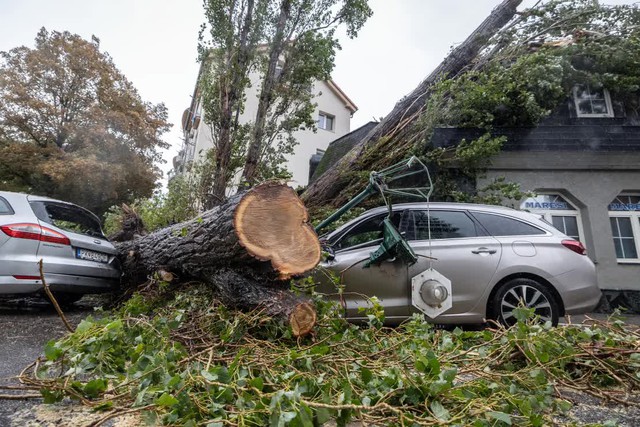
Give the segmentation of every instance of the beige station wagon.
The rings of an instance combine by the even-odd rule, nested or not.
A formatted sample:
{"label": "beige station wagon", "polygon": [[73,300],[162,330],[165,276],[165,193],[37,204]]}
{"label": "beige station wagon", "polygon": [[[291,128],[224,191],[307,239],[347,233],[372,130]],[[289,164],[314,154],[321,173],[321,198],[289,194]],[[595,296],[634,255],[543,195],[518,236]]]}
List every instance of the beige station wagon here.
{"label": "beige station wagon", "polygon": [[[333,271],[338,277],[342,274],[347,317],[356,321],[365,315],[357,309],[368,306],[368,297],[377,296],[384,308],[387,322],[398,323],[418,311],[411,302],[411,278],[431,267],[451,281],[452,307],[432,320],[437,324],[473,324],[492,319],[508,324],[515,322],[513,310],[520,304],[530,307],[543,319],[557,324],[560,316],[589,312],[598,304],[601,294],[597,284],[595,268],[581,243],[565,235],[535,214],[502,207],[471,204],[444,203],[413,203],[394,205],[391,220],[418,256],[418,261],[411,266],[400,260],[390,260],[363,269],[370,253],[378,248],[382,239],[382,221],[389,214],[386,207],[373,209],[321,238],[330,255],[320,266]],[[324,273],[315,275],[320,284],[317,290],[338,298],[335,287]]]}

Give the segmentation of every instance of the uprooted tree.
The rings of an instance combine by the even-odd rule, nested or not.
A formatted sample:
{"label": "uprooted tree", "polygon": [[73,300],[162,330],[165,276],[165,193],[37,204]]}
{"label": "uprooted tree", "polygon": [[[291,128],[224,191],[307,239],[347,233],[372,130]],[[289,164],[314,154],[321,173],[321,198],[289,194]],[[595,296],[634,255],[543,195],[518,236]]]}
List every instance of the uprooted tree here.
{"label": "uprooted tree", "polygon": [[[455,181],[463,174],[467,182],[473,182],[493,155],[498,154],[504,139],[497,128],[504,126],[533,126],[548,115],[562,102],[566,100],[576,84],[605,87],[632,108],[638,108],[637,96],[640,80],[638,30],[640,22],[640,11],[636,5],[609,6],[586,0],[555,0],[537,4],[534,8],[515,13],[519,0],[504,0],[478,28],[460,45],[410,94],[398,102],[393,110],[345,156],[316,180],[302,196],[309,209],[327,204],[340,205],[362,187],[368,171],[379,170],[410,154],[419,155],[436,170],[435,179],[436,198],[461,201],[497,202],[501,198],[491,196],[490,191],[518,199],[520,194],[511,183],[492,183],[485,189],[477,189],[477,194]],[[437,127],[475,128],[484,131],[481,137],[444,150],[430,146],[430,138]]]}
{"label": "uprooted tree", "polygon": [[[234,196],[229,201],[194,220],[173,226],[119,245],[126,283],[135,285],[159,271],[168,271],[182,280],[196,279],[212,285],[226,305],[247,309],[263,306],[268,314],[287,318],[297,312],[307,312],[308,303],[292,295],[280,279],[308,271],[318,263],[320,251],[315,233],[303,224],[306,220],[306,210],[291,190],[270,184],[259,186],[245,195]],[[520,1],[506,0],[480,27],[468,41],[453,52],[451,57],[417,92],[433,85],[442,72],[457,73],[485,46],[486,40],[512,18]],[[424,108],[418,106],[424,99],[403,101],[399,105],[416,107],[416,115]],[[254,234],[258,236],[261,246],[258,251],[244,242]],[[265,191],[286,194],[287,198],[269,200],[269,196],[261,195]],[[244,201],[253,200],[255,212],[243,210]],[[250,257],[272,260],[272,268],[265,268],[265,264]],[[255,223],[255,230],[247,233],[242,225]],[[401,117],[392,112],[395,121],[403,121]]]}
{"label": "uprooted tree", "polygon": [[308,299],[290,293],[288,279],[313,269],[320,260],[321,251],[317,236],[309,224],[306,209],[292,188],[273,182],[266,182],[247,192],[235,195],[222,204],[196,218],[117,245],[124,274],[123,280],[124,286],[136,286],[157,273],[167,280],[199,280],[214,287],[221,301],[228,306],[247,310],[262,309],[265,315],[284,318],[290,322],[294,336],[309,334],[315,323],[315,309]]}

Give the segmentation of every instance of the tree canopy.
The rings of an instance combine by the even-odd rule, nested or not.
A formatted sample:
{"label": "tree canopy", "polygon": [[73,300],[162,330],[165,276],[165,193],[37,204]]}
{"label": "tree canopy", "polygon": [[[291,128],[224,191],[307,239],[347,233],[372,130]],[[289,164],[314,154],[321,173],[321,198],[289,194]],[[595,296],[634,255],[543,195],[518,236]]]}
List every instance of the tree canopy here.
{"label": "tree canopy", "polygon": [[[212,194],[218,199],[222,199],[231,178],[242,170],[244,180],[250,184],[259,180],[283,174],[282,165],[296,143],[291,133],[300,129],[313,129],[315,125],[312,87],[315,80],[328,80],[333,67],[335,51],[340,48],[335,30],[342,26],[349,37],[354,37],[372,12],[365,0],[208,0],[204,2],[206,21],[202,28],[199,49],[204,66],[200,78],[200,86],[205,114],[204,123],[211,127],[214,144],[214,174]],[[253,84],[259,85],[257,111],[247,120],[242,118],[247,100],[246,91]],[[251,76],[259,75],[259,82],[252,82]]]}
{"label": "tree canopy", "polygon": [[116,67],[108,54],[100,50],[99,41],[95,36],[90,42],[68,32],[49,32],[43,28],[37,35],[34,48],[22,46],[0,54],[0,186],[4,189],[29,192],[59,198],[80,204],[100,214],[115,204],[151,195],[160,172],[156,164],[162,159],[158,149],[169,147],[161,138],[171,125],[167,121],[167,111],[164,105],[144,102],[132,84]]}

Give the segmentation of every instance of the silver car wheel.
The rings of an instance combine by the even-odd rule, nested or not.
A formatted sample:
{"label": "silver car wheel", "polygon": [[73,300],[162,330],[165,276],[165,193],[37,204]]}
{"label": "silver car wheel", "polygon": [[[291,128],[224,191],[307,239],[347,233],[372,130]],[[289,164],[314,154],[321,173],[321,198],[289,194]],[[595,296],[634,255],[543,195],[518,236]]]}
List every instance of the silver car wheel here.
{"label": "silver car wheel", "polygon": [[533,309],[536,315],[544,322],[549,321],[553,321],[553,309],[551,303],[544,293],[532,286],[521,284],[512,287],[505,292],[500,301],[500,307],[501,317],[504,322],[510,325],[515,323],[516,319],[513,312],[516,307],[522,306]]}

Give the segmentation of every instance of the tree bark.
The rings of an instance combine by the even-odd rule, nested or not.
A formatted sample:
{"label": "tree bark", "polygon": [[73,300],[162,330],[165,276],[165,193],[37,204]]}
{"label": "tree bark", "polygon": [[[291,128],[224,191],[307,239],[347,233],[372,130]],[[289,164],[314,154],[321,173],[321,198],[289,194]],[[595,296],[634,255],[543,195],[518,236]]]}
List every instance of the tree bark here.
{"label": "tree bark", "polygon": [[254,0],[248,0],[239,42],[235,54],[227,52],[226,68],[231,71],[231,78],[228,74],[220,81],[224,88],[224,94],[220,96],[221,106],[220,129],[215,154],[216,158],[212,193],[214,200],[211,206],[219,204],[225,199],[225,193],[229,183],[229,179],[232,174],[229,168],[233,150],[233,143],[232,130],[238,128],[238,118],[243,106],[242,97],[247,85],[241,82],[247,77],[250,60],[250,53],[255,47],[248,42],[249,34],[253,20]]}
{"label": "tree bark", "polygon": [[250,185],[254,185],[257,179],[259,158],[264,146],[264,138],[266,122],[268,111],[271,106],[274,97],[273,93],[277,78],[276,74],[277,64],[284,49],[285,45],[290,40],[285,40],[285,28],[291,12],[291,0],[282,0],[280,7],[280,12],[273,41],[270,45],[268,64],[261,88],[260,96],[251,138],[250,145],[248,149],[243,172],[243,181]]}
{"label": "tree bark", "polygon": [[223,204],[190,221],[169,227],[131,241],[116,243],[123,272],[123,285],[128,286],[140,284],[156,273],[171,273],[180,281],[196,280],[206,282],[215,288],[222,302],[229,306],[244,309],[263,309],[267,315],[296,320],[296,325],[293,329],[303,335],[309,332],[314,324],[298,327],[299,319],[315,320],[315,311],[309,316],[309,306],[313,312],[313,306],[306,298],[298,297],[289,291],[288,279],[293,276],[303,274],[316,266],[320,259],[321,249],[316,234],[308,223],[307,211],[292,188],[272,182],[260,185],[245,193],[235,195]]}
{"label": "tree bark", "polygon": [[303,199],[308,206],[320,206],[332,203],[341,204],[345,202],[339,195],[349,182],[343,175],[353,170],[356,163],[362,156],[365,150],[382,138],[388,138],[399,141],[406,137],[411,130],[409,125],[415,122],[423,113],[433,85],[442,79],[452,77],[464,70],[478,55],[487,44],[490,38],[494,35],[513,18],[522,0],[503,0],[468,38],[451,52],[439,66],[419,84],[417,88],[398,102],[390,113],[345,155],[334,165],[309,186],[303,195]]}

